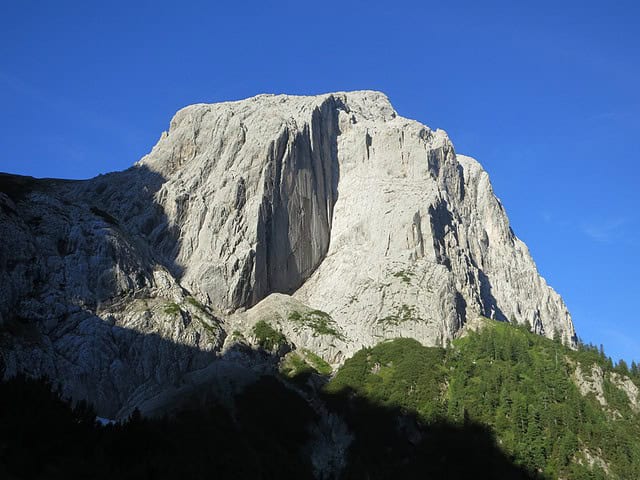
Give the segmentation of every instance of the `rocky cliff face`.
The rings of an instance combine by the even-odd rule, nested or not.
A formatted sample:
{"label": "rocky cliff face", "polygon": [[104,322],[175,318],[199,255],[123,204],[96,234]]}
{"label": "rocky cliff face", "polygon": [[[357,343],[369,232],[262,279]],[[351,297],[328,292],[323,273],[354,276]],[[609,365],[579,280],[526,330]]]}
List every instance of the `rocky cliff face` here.
{"label": "rocky cliff face", "polygon": [[258,367],[237,353],[237,345],[257,343],[253,326],[262,319],[285,334],[290,348],[307,348],[335,365],[363,346],[398,336],[411,336],[430,346],[455,337],[466,322],[481,315],[507,321],[530,322],[539,333],[550,336],[557,330],[568,344],[576,339],[572,323],[563,301],[540,277],[525,245],[516,237],[482,167],[472,158],[457,155],[445,133],[398,116],[383,93],[364,91],[308,97],[261,95],[244,101],[190,106],[177,113],[151,153],[127,170],[84,181],[41,180],[7,175],[0,176],[0,369],[6,377],[20,370],[61,380],[67,394],[94,402],[103,415],[114,416],[136,405],[152,405],[161,398],[233,372],[241,357],[250,368]]}

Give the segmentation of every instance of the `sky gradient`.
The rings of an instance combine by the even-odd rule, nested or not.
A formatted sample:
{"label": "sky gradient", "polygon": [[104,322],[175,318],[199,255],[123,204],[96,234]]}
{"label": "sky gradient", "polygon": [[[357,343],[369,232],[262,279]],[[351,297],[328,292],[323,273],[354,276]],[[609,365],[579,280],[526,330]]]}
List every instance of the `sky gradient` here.
{"label": "sky gradient", "polygon": [[640,6],[635,2],[503,2],[239,2],[221,8],[216,2],[95,2],[3,0],[0,19],[0,171],[43,177],[84,178],[128,167],[151,149],[175,112],[187,104],[241,99],[261,93],[313,94],[345,90],[374,89],[386,92],[399,114],[447,131],[458,152],[477,158],[487,170],[517,234],[528,245],[542,275],[566,300],[580,338],[604,346],[613,359],[640,360],[640,324],[635,304],[640,298],[640,189],[640,89]]}

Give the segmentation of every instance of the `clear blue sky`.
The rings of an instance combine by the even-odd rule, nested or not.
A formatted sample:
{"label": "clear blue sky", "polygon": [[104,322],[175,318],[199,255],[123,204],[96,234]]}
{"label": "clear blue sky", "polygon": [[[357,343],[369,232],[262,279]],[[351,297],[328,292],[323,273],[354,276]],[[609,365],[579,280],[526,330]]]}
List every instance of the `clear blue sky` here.
{"label": "clear blue sky", "polygon": [[339,90],[374,89],[385,91],[400,114],[448,131],[458,152],[476,157],[488,171],[518,235],[528,244],[542,274],[567,301],[579,335],[587,341],[603,345],[612,357],[640,360],[640,325],[637,304],[640,299],[640,148],[640,9],[635,2],[429,2],[377,1],[257,2],[176,2],[122,2],[1,0],[0,19],[0,171],[39,176],[84,178],[127,167],[151,149],[175,111],[187,104],[239,99],[261,93],[313,94]]}

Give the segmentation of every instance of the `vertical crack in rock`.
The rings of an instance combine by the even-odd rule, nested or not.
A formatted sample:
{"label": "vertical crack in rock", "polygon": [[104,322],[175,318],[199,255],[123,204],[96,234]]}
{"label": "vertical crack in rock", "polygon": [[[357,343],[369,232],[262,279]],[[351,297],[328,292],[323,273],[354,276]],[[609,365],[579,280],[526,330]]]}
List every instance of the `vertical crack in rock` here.
{"label": "vertical crack in rock", "polygon": [[310,123],[304,125],[301,130],[286,128],[270,150],[265,173],[264,195],[258,216],[255,283],[251,304],[255,304],[271,292],[292,293],[313,273],[324,257],[329,245],[333,208],[338,196],[337,188],[339,179],[336,140],[339,134],[337,116],[339,104],[334,99],[330,99],[320,107],[313,110]]}
{"label": "vertical crack in rock", "polygon": [[441,199],[434,205],[429,206],[429,216],[432,234],[434,250],[436,255],[436,260],[450,271],[452,268],[450,258],[447,251],[447,241],[446,237],[448,233],[453,232],[453,216],[447,205],[446,201]]}

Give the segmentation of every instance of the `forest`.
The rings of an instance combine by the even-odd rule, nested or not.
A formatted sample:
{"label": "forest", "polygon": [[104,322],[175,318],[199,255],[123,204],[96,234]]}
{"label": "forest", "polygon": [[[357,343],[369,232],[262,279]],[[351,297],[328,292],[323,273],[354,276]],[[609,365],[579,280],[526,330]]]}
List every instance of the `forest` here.
{"label": "forest", "polygon": [[[620,379],[627,377],[636,385],[640,384],[637,364],[613,363],[600,348],[584,344],[574,351],[558,342],[531,333],[527,327],[486,320],[483,328],[442,347],[426,347],[409,338],[396,339],[359,351],[332,376],[310,366],[297,375],[267,374],[234,398],[233,408],[211,401],[197,403],[161,418],[143,418],[137,410],[125,421],[103,426],[89,404],[65,400],[51,381],[18,376],[0,383],[0,477],[9,479],[106,478],[461,478],[565,479],[640,478],[640,423],[636,406],[620,386]],[[331,445],[331,438],[318,439],[323,415],[338,418],[347,428],[348,447],[341,459],[319,465],[318,451]],[[601,400],[593,393],[582,395],[575,381],[577,367],[588,376],[595,365],[603,372]]]}

